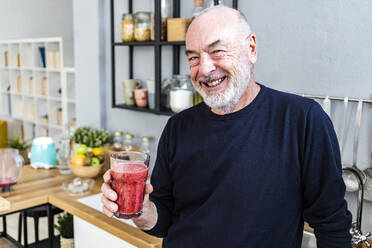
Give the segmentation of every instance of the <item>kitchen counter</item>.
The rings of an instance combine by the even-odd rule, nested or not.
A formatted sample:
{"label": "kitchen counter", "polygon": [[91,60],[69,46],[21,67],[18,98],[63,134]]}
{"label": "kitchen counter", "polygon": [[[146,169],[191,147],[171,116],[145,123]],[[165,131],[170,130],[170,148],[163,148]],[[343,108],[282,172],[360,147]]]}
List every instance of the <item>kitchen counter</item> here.
{"label": "kitchen counter", "polygon": [[83,203],[79,202],[79,199],[88,197],[87,196],[96,194],[101,192],[100,188],[103,181],[102,178],[97,179],[94,187],[91,193],[87,195],[76,197],[68,195],[66,192],[62,192],[51,194],[49,197],[49,203],[70,213],[96,226],[124,240],[129,243],[139,247],[161,247],[161,239],[154,237],[143,232],[137,228],[132,225],[123,222],[115,218],[108,217],[100,211],[94,208],[90,207]]}
{"label": "kitchen counter", "polygon": [[0,215],[4,215],[45,204],[51,204],[62,209],[103,230],[135,246],[148,248],[161,247],[161,239],[148,235],[137,228],[126,223],[121,222],[117,219],[108,217],[98,210],[77,201],[81,198],[100,193],[100,189],[103,181],[102,177],[97,178],[94,187],[90,193],[82,196],[71,196],[66,192],[61,189],[62,182],[74,179],[74,175],[61,175],[57,169],[48,169],[50,170],[40,169],[36,170],[29,166],[24,166],[21,177],[13,187],[11,192],[5,193],[0,193],[1,196],[10,202],[10,209],[0,211]]}
{"label": "kitchen counter", "polygon": [[[129,220],[119,220],[115,218],[111,218],[102,213],[101,208],[101,204],[99,200],[101,191],[101,186],[103,181],[102,177],[97,178],[94,187],[90,193],[82,196],[71,196],[66,192],[61,189],[61,184],[65,181],[74,179],[74,175],[60,175],[57,169],[52,169],[48,170],[42,169],[35,170],[29,166],[25,166],[21,177],[17,184],[13,186],[13,190],[8,193],[0,193],[1,196],[8,200],[11,204],[11,208],[0,212],[0,215],[8,214],[40,205],[49,203],[68,212],[97,227],[137,247],[146,247],[150,248],[157,247],[161,247],[162,239],[151,236],[141,231]],[[313,232],[312,228],[305,222],[304,229]]]}

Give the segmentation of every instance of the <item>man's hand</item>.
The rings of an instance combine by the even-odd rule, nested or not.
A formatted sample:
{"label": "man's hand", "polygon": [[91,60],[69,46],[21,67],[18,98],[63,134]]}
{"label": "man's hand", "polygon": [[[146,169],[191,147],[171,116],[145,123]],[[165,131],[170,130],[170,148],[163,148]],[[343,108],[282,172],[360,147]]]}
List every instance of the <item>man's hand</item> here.
{"label": "man's hand", "polygon": [[[149,230],[153,228],[157,222],[157,210],[155,204],[149,200],[149,195],[153,190],[152,184],[146,184],[145,189],[145,195],[143,205],[143,213],[138,217],[132,218],[133,222],[142,230]],[[117,195],[115,191],[110,187],[111,176],[110,169],[103,175],[104,181],[101,188],[103,194],[101,200],[103,204],[103,211],[107,216],[112,217],[114,213],[118,210],[118,206],[115,202],[117,199]]]}

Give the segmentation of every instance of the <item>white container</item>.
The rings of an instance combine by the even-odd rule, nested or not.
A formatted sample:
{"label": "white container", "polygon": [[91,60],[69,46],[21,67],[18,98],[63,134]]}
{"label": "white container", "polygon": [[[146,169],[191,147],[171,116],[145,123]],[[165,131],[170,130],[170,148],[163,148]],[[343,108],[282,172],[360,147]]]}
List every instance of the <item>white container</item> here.
{"label": "white container", "polygon": [[174,89],[170,91],[170,107],[173,112],[177,113],[190,107],[193,106],[193,92],[189,90],[183,89]]}

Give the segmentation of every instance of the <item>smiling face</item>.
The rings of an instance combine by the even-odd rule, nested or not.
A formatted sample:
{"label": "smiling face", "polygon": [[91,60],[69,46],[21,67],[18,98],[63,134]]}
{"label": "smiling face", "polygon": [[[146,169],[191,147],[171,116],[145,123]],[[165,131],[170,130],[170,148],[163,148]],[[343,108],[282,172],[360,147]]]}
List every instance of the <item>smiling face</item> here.
{"label": "smiling face", "polygon": [[186,36],[186,54],[189,62],[191,78],[195,88],[203,98],[206,104],[212,108],[224,113],[230,112],[238,103],[252,78],[252,66],[256,60],[255,39],[254,33],[250,35],[249,26],[242,21],[238,11],[225,7],[219,7],[208,11],[199,16],[191,23]]}

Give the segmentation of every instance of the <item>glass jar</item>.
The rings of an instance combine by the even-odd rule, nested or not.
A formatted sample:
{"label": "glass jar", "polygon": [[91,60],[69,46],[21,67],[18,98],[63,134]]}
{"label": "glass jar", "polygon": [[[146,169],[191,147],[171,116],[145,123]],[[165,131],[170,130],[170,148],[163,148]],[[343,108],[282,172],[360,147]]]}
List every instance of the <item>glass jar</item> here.
{"label": "glass jar", "polygon": [[188,108],[193,106],[194,102],[194,89],[192,85],[190,77],[187,75],[175,75],[176,81],[177,79],[177,84],[173,85],[170,90],[170,107],[173,112],[177,113]]}
{"label": "glass jar", "polygon": [[134,143],[134,135],[130,134],[131,133],[127,133],[126,135],[125,133],[125,136],[123,144],[123,149],[126,151],[131,151],[133,149]]}
{"label": "glass jar", "polygon": [[173,0],[161,0],[161,14],[162,18],[169,18],[173,17]]}
{"label": "glass jar", "polygon": [[198,15],[203,11],[204,7],[203,7],[204,5],[204,1],[202,0],[194,0],[194,7],[192,13],[192,15],[193,17]]}
{"label": "glass jar", "polygon": [[122,41],[125,42],[130,42],[134,41],[134,22],[133,15],[129,13],[122,15]]}
{"label": "glass jar", "polygon": [[171,78],[167,78],[162,81],[161,96],[161,106],[167,109],[171,108],[170,107],[170,89],[178,85],[177,80],[173,77]]}
{"label": "glass jar", "polygon": [[150,142],[150,141],[152,138],[148,136],[143,136],[141,140],[141,144],[140,148],[141,152],[147,153],[147,154],[151,155]]}
{"label": "glass jar", "polygon": [[149,12],[136,12],[135,17],[135,30],[134,37],[136,41],[149,41],[151,38],[151,13]]}
{"label": "glass jar", "polygon": [[141,142],[140,151],[145,153],[149,155],[150,156],[149,171],[149,175],[153,174],[152,173],[153,168],[155,163],[155,159],[153,158],[152,158],[154,154],[153,155],[154,150],[153,143],[153,137],[148,136],[144,136],[141,138]]}
{"label": "glass jar", "polygon": [[119,131],[115,131],[114,133],[113,142],[113,148],[116,150],[121,150],[123,143],[123,132]]}

